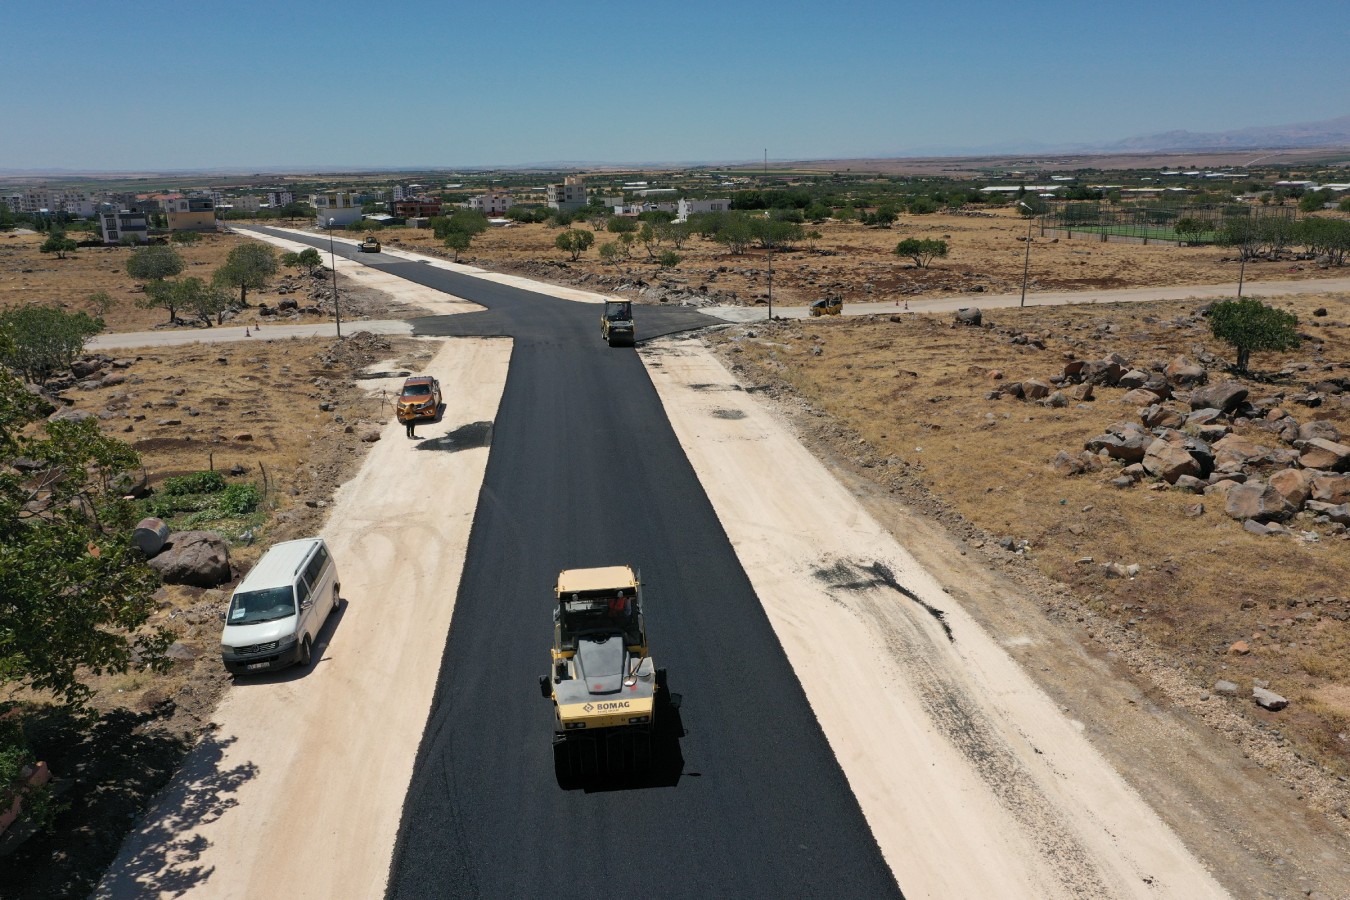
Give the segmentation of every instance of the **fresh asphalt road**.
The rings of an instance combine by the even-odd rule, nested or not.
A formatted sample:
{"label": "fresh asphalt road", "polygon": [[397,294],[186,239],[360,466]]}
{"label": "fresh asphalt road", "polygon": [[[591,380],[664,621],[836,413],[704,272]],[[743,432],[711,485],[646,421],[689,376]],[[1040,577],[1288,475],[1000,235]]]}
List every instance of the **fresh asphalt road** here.
{"label": "fresh asphalt road", "polygon": [[[675,439],[645,368],[631,349],[610,349],[600,340],[598,306],[566,301],[416,263],[346,255],[483,305],[487,312],[413,320],[416,334],[511,336],[515,345],[498,419],[475,432],[492,445],[438,684],[408,792],[388,883],[388,896],[541,896],[557,892],[649,896],[895,897],[901,895],[713,509]],[[641,570],[652,654],[684,703],[667,721],[670,744],[656,776],[640,784],[611,783],[564,792],[553,777],[550,704],[538,694],[537,677],[548,672],[553,584],[560,568],[628,563]],[[695,311],[640,306],[637,327],[644,338],[717,323]],[[325,248],[327,241],[282,235]]]}

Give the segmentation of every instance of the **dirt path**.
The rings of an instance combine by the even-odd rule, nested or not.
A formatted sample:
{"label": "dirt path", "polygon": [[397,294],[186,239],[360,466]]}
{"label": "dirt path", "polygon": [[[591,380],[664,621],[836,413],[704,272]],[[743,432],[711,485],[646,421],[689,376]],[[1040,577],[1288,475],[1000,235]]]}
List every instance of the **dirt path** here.
{"label": "dirt path", "polygon": [[[1141,302],[1197,298],[1204,299],[1230,299],[1236,297],[1238,284],[1224,284],[1055,292],[1033,292],[1026,295],[1026,306],[1051,306],[1075,304]],[[898,312],[950,312],[971,306],[983,309],[1017,307],[1021,301],[1020,293],[973,293],[951,298],[911,298],[879,303],[845,303],[842,311],[844,315],[892,314]],[[1350,292],[1350,277],[1300,281],[1246,282],[1243,287],[1243,297],[1272,297],[1330,292]],[[710,307],[702,311],[730,321],[746,322],[767,317],[767,308],[763,306],[749,307]],[[775,307],[774,314],[786,318],[803,318],[810,314],[805,307]]]}
{"label": "dirt path", "polygon": [[190,889],[195,896],[377,897],[382,894],[402,805],[440,661],[489,448],[436,440],[451,432],[494,420],[512,347],[505,339],[462,339],[445,343],[427,370],[456,389],[447,393],[442,421],[422,427],[418,441],[407,440],[398,422],[388,425],[357,476],[341,489],[324,535],[341,572],[343,611],[329,620],[312,669],[234,683],[213,718],[216,728],[201,741],[173,785],[129,838],[96,895],[103,897],[169,896]]}
{"label": "dirt path", "polygon": [[907,897],[1218,897],[1226,894],[1197,860],[999,645],[838,483],[696,340],[671,340],[643,353],[668,415],[777,632],[889,863]]}

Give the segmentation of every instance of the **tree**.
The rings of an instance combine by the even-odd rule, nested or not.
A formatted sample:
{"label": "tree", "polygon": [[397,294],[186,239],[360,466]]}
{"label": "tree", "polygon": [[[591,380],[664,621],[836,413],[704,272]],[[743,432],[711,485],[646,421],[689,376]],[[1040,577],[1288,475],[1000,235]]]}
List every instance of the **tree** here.
{"label": "tree", "polygon": [[1237,352],[1236,370],[1247,372],[1250,355],[1253,351],[1268,351],[1277,352],[1293,349],[1299,346],[1301,339],[1296,329],[1297,317],[1292,313],[1267,306],[1255,297],[1216,303],[1208,313],[1210,328],[1214,337],[1231,345]]}
{"label": "tree", "polygon": [[[124,672],[134,664],[162,668],[173,635],[164,628],[144,628],[156,606],[154,595],[159,580],[129,536],[138,515],[117,489],[118,476],[139,466],[138,456],[128,445],[100,433],[97,421],[48,421],[38,430],[43,402],[7,373],[0,372],[0,547],[0,682],[21,685],[79,705],[92,694],[80,680],[84,675]],[[10,464],[22,457],[22,471]]]}
{"label": "tree", "polygon": [[1306,193],[1299,199],[1298,206],[1299,210],[1303,212],[1313,212],[1320,211],[1324,205],[1332,200],[1332,195],[1331,191],[1324,189]]}
{"label": "tree", "polygon": [[302,268],[303,264],[300,261],[299,253],[293,252],[287,252],[282,254],[279,260],[280,265],[287,268]]}
{"label": "tree", "polygon": [[755,232],[748,218],[743,214],[737,214],[732,216],[727,216],[713,238],[716,242],[725,244],[733,255],[742,255],[756,237]]}
{"label": "tree", "polygon": [[823,238],[822,233],[817,230],[809,230],[804,233],[804,238],[807,242],[810,249],[815,250],[818,242]]}
{"label": "tree", "polygon": [[582,253],[591,246],[594,240],[594,234],[588,230],[576,229],[569,229],[558,234],[555,240],[555,247],[569,253],[571,261],[577,261]]}
{"label": "tree", "polygon": [[648,253],[649,258],[655,258],[655,250],[660,242],[656,231],[650,222],[644,222],[641,226],[636,235],[638,241],[643,244]]}
{"label": "tree", "polygon": [[459,209],[449,216],[434,217],[429,222],[435,236],[443,241],[448,234],[455,232],[465,233],[471,236],[484,232],[489,228],[487,217],[479,211],[466,209]]}
{"label": "tree", "polygon": [[57,371],[65,371],[82,354],[89,339],[103,330],[103,322],[82,312],[68,313],[56,308],[28,305],[0,311],[0,364],[19,373],[27,381],[43,384]]}
{"label": "tree", "polygon": [[237,288],[239,292],[239,305],[247,307],[247,293],[249,289],[262,290],[277,272],[278,265],[276,252],[270,246],[250,241],[234,247],[227,256],[226,262],[214,272],[213,281],[222,288]]}
{"label": "tree", "polygon": [[1181,217],[1174,223],[1173,230],[1178,236],[1189,243],[1196,243],[1199,239],[1200,235],[1210,230],[1209,224],[1193,217]]}
{"label": "tree", "polygon": [[196,277],[190,277],[179,281],[163,282],[164,289],[173,293],[175,307],[191,314],[197,320],[209,328],[214,317],[220,323],[225,311],[230,307],[232,298],[226,291],[216,284],[209,284]]}
{"label": "tree", "polygon": [[638,231],[639,226],[637,221],[633,219],[621,216],[611,216],[607,221],[605,227],[608,232],[617,234],[634,233]]}
{"label": "tree", "polygon": [[40,247],[40,252],[45,253],[55,252],[58,259],[65,259],[65,254],[69,252],[75,252],[79,245],[73,240],[67,237],[65,232],[53,231]]}
{"label": "tree", "polygon": [[1225,219],[1215,235],[1219,245],[1239,248],[1240,259],[1250,259],[1255,257],[1262,243],[1261,231],[1256,220],[1246,217]]}
{"label": "tree", "polygon": [[1337,206],[1337,210],[1344,212],[1350,212],[1350,196],[1343,197]]}
{"label": "tree", "polygon": [[919,268],[927,268],[934,258],[945,258],[948,254],[949,247],[945,240],[937,239],[924,239],[908,238],[899,242],[893,252],[898,256],[911,258]]}
{"label": "tree", "polygon": [[460,231],[452,231],[446,235],[443,241],[444,245],[454,253],[454,261],[458,261],[460,253],[469,249],[472,241],[472,235],[466,232]]}
{"label": "tree", "polygon": [[133,279],[144,282],[152,282],[175,276],[181,273],[184,267],[183,259],[174,248],[166,245],[151,245],[133,251],[126,264],[126,270]]}
{"label": "tree", "polygon": [[312,275],[314,270],[322,266],[322,260],[321,255],[317,249],[313,248],[307,248],[298,253],[298,261],[307,268],[307,273]]}
{"label": "tree", "polygon": [[659,255],[658,260],[661,267],[667,269],[675,267],[682,261],[682,257],[673,250],[666,250]]}
{"label": "tree", "polygon": [[611,264],[617,262],[618,258],[625,253],[623,250],[616,242],[605,242],[599,246],[598,251],[601,262]]}
{"label": "tree", "polygon": [[686,222],[657,224],[657,235],[671,242],[675,250],[682,250],[684,243],[693,235],[693,228]]}
{"label": "tree", "polygon": [[1309,217],[1298,224],[1298,240],[1306,246],[1309,253],[1319,257],[1326,256],[1330,265],[1339,266],[1344,264],[1346,254],[1350,251],[1350,221],[1320,217]]}
{"label": "tree", "polygon": [[172,234],[170,240],[174,243],[184,245],[195,244],[201,240],[201,235],[193,231],[180,231]]}
{"label": "tree", "polygon": [[1048,207],[1044,200],[1038,196],[1033,194],[1023,194],[1017,198],[1016,211],[1024,218],[1029,218],[1043,213],[1047,211]]}
{"label": "tree", "polygon": [[116,300],[109,294],[105,291],[99,291],[91,294],[86,298],[86,302],[92,307],[95,317],[101,318],[116,304]]}

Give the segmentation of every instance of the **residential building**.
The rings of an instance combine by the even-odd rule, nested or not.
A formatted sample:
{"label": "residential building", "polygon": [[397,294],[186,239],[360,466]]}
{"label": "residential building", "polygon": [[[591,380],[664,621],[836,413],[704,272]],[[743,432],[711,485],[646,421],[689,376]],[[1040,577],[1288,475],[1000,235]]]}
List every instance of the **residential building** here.
{"label": "residential building", "polygon": [[97,203],[88,192],[70,192],[39,187],[8,195],[2,200],[15,213],[64,212],[69,214],[88,217],[95,213]]}
{"label": "residential building", "polygon": [[117,211],[119,212],[104,212],[100,216],[102,238],[105,243],[116,244],[126,241],[144,242],[148,241],[148,218],[145,213],[137,212]]}
{"label": "residential building", "polygon": [[699,200],[687,199],[682,199],[678,201],[676,212],[679,219],[683,220],[694,214],[729,211],[731,207],[731,200],[727,198],[720,198],[716,199],[703,199]]}
{"label": "residential building", "polygon": [[440,216],[442,209],[442,204],[440,200],[428,198],[409,198],[393,202],[394,216],[407,218]]}
{"label": "residential building", "polygon": [[471,198],[468,202],[468,208],[479,211],[488,216],[499,216],[505,213],[513,204],[513,198],[507,193],[495,191],[491,191]]}
{"label": "residential building", "polygon": [[394,185],[392,188],[392,202],[398,202],[409,198],[410,194],[407,188],[402,185]]}
{"label": "residential building", "polygon": [[311,195],[310,201],[316,211],[316,222],[321,227],[327,227],[331,219],[334,227],[343,227],[361,218],[362,210],[354,195],[348,192],[336,191]]}
{"label": "residential building", "polygon": [[166,201],[165,206],[168,230],[172,232],[181,231],[216,231],[215,202],[209,195],[199,197],[181,197]]}
{"label": "residential building", "polygon": [[273,209],[289,205],[295,202],[295,197],[292,191],[270,191],[265,194],[267,205]]}
{"label": "residential building", "polygon": [[255,214],[260,210],[262,200],[259,195],[246,195],[237,197],[230,198],[230,205],[234,211]]}
{"label": "residential building", "polygon": [[582,176],[566,176],[563,184],[551,184],[547,186],[547,204],[550,208],[567,211],[578,209],[588,204],[587,192]]}
{"label": "residential building", "polygon": [[624,206],[624,197],[621,193],[620,195],[604,196],[601,199],[602,204],[607,208],[614,208]]}

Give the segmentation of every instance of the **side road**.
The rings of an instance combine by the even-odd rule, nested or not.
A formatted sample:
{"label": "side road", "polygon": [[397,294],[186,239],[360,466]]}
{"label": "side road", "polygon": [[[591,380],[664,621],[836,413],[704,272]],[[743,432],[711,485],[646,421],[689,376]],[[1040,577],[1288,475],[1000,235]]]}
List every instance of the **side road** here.
{"label": "side road", "polygon": [[187,891],[201,897],[376,897],[382,895],[403,801],[440,664],[489,448],[444,440],[447,433],[495,419],[512,346],[507,339],[462,339],[445,343],[426,371],[452,386],[441,421],[422,427],[417,440],[407,440],[399,423],[389,423],[356,477],[341,489],[323,535],[332,548],[341,578],[343,607],[327,624],[312,667],[234,683],[215,712],[213,732],[202,739],[173,783],[126,842],[95,896],[104,897],[176,896]]}

